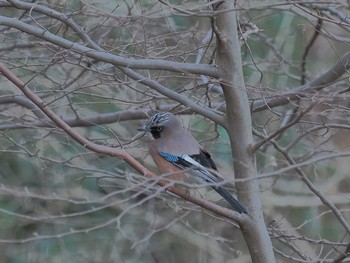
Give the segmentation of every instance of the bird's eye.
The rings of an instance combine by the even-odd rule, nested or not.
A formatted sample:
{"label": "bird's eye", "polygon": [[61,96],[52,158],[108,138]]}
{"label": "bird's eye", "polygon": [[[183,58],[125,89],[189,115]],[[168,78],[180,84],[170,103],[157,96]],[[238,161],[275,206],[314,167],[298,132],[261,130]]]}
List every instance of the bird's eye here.
{"label": "bird's eye", "polygon": [[154,126],[152,127],[151,127],[150,131],[153,137],[153,138],[157,139],[161,137],[161,132],[162,132],[164,127],[160,126]]}

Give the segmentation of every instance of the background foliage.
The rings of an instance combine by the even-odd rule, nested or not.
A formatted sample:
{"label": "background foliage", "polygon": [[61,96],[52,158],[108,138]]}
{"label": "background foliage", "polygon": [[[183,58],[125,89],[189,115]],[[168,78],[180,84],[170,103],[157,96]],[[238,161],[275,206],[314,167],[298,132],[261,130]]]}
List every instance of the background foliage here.
{"label": "background foliage", "polygon": [[[53,124],[17,89],[4,78],[0,78],[0,113],[0,262],[249,262],[250,259],[240,230],[232,231],[233,224],[165,192],[157,192],[154,183],[114,157],[94,153],[81,146]],[[280,97],[286,92],[294,92],[332,67],[349,49],[349,5],[345,0],[323,3],[271,1],[237,1],[242,45],[242,56],[246,85],[252,106],[254,133],[257,142],[269,138],[256,152],[264,212],[276,254],[281,262],[293,261],[302,262],[331,261],[343,252],[349,240],[349,232],[331,210],[322,203],[300,174],[300,170],[318,191],[334,204],[349,222],[349,188],[348,167],[350,147],[349,128],[349,81],[347,73],[330,85],[296,94],[297,98],[277,107],[255,108],[253,103]],[[231,154],[227,135],[221,127],[183,108],[180,103],[127,76],[120,68],[93,60],[81,53],[73,52],[8,26],[0,26],[0,61],[21,79],[59,115],[85,137],[96,143],[125,149],[148,167],[155,168],[144,146],[148,138],[137,139],[137,128],[147,116],[143,112],[156,109],[180,112],[183,123],[212,154],[226,180],[232,180]],[[87,35],[104,50],[129,58],[215,64],[216,43],[211,33],[211,4],[199,1],[50,1],[36,4],[56,11],[78,24]],[[182,72],[143,69],[138,72],[200,105],[206,105],[218,112],[224,111],[223,95],[216,79]],[[18,1],[0,1],[0,16],[14,18],[76,43],[84,44],[77,32],[51,14],[20,6]],[[226,206],[225,202],[213,193],[201,189],[193,193]],[[123,119],[116,113],[126,113]],[[314,28],[321,23],[321,29]]]}

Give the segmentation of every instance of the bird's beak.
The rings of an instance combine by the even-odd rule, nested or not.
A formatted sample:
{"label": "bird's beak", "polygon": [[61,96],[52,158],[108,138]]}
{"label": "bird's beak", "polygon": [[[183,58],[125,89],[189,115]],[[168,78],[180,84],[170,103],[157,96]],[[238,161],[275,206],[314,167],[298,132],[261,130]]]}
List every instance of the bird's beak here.
{"label": "bird's beak", "polygon": [[147,132],[148,130],[148,128],[146,124],[145,124],[141,126],[137,129],[138,131]]}

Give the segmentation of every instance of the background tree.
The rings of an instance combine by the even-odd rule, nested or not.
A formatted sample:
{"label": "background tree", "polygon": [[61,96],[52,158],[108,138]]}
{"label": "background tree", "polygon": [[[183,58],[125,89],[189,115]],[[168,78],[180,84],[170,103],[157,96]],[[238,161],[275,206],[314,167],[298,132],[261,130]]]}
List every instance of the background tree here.
{"label": "background tree", "polygon": [[[37,3],[9,0],[0,2],[1,121],[0,128],[1,153],[0,221],[1,262],[87,262],[275,262],[349,262],[349,192],[348,163],[350,154],[349,121],[349,46],[349,5],[344,1],[315,3],[307,1],[290,2],[250,1],[218,1],[209,2],[187,1],[83,1]],[[171,111],[181,116],[183,123],[210,152],[218,163],[220,172],[228,182],[235,183],[237,196],[249,211],[248,215],[240,215],[226,208],[226,203],[204,186],[191,187],[190,194],[169,182],[160,180],[154,167],[137,127],[156,110]]]}

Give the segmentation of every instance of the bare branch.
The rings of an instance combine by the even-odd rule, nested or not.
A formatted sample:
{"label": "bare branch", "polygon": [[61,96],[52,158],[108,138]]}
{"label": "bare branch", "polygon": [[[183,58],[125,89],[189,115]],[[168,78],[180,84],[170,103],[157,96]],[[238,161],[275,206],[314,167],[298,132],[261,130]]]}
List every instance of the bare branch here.
{"label": "bare branch", "polygon": [[[91,142],[82,136],[66,123],[49,108],[42,99],[41,99],[35,94],[19,79],[9,70],[0,63],[0,72],[14,84],[36,105],[43,111],[45,115],[49,118],[60,128],[80,144],[90,150],[99,153],[107,154],[119,158],[127,163],[142,174],[151,178],[156,177],[154,173],[150,171],[142,165],[134,158],[123,149],[117,149],[108,147]],[[161,180],[156,180],[158,184],[173,193],[187,200],[203,207],[215,213],[220,214],[228,218],[235,220],[240,223],[246,220],[247,215],[243,215],[236,212],[219,206],[203,199],[192,196],[183,190],[175,187],[167,181],[160,179]]]}
{"label": "bare branch", "polygon": [[[317,189],[306,175],[301,168],[295,168],[296,171],[300,176],[304,182],[313,193],[317,196],[318,196],[322,203],[324,203],[334,214],[339,221],[343,226],[349,235],[350,233],[350,226],[342,214],[333,203],[326,198],[326,196]],[[271,142],[276,149],[286,158],[291,165],[296,165],[296,163],[290,155],[284,150],[275,142],[272,139]]]}
{"label": "bare branch", "polygon": [[37,28],[22,22],[15,18],[0,16],[0,24],[15,28],[21,31],[49,42],[69,50],[83,54],[88,57],[101,61],[112,64],[119,67],[125,67],[127,71],[128,68],[138,69],[161,70],[166,70],[183,73],[204,74],[216,78],[220,77],[221,73],[219,69],[213,66],[209,65],[190,63],[182,63],[153,59],[137,59],[121,57],[102,50],[97,50],[78,44],[62,38],[51,33],[49,31]]}
{"label": "bare branch", "polygon": [[349,53],[344,54],[334,66],[320,76],[310,81],[304,85],[294,89],[294,91],[290,91],[277,94],[272,98],[267,98],[253,101],[252,106],[254,112],[256,112],[271,108],[288,104],[291,100],[297,100],[303,97],[308,96],[306,94],[315,92],[323,89],[327,87],[332,84],[340,78],[343,74],[347,73],[350,66],[350,51]]}

